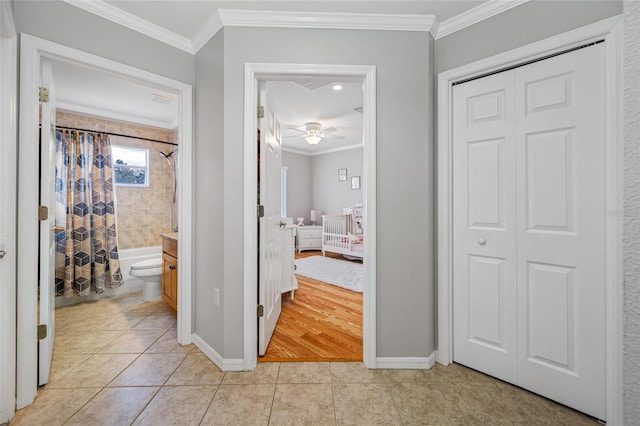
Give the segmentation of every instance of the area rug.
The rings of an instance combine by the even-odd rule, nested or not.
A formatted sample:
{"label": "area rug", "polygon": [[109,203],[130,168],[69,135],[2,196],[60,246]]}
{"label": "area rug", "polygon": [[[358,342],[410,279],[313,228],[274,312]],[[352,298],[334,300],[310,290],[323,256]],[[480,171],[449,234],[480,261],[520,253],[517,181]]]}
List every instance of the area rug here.
{"label": "area rug", "polygon": [[295,260],[296,267],[295,274],[304,276],[309,278],[357,292],[363,293],[363,264],[359,263],[336,259],[330,257],[314,256]]}

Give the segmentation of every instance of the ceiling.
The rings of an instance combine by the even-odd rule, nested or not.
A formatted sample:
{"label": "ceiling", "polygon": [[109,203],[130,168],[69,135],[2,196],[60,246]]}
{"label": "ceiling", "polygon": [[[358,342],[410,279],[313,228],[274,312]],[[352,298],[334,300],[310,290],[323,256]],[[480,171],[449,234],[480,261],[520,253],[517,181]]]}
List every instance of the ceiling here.
{"label": "ceiling", "polygon": [[[224,25],[283,26],[322,28],[364,28],[388,28],[391,22],[393,29],[431,32],[434,37],[449,33],[516,6],[528,0],[489,0],[485,1],[449,0],[375,0],[371,1],[359,0],[332,1],[318,0],[279,1],[145,0],[64,0],[68,3],[194,54]],[[298,84],[280,81],[272,83],[270,95],[279,114],[285,149],[312,155],[327,150],[338,150],[348,146],[362,145],[362,115],[353,109],[362,105],[362,84],[341,82],[345,89],[335,93],[328,84],[311,91]],[[171,129],[177,125],[178,106],[174,96],[152,87],[70,63],[56,62],[53,67],[59,108],[91,115]],[[334,127],[338,129],[334,134],[344,136],[344,140],[324,139],[317,146],[311,146],[300,137],[288,137],[299,134],[289,128],[304,129],[304,122],[319,121],[323,128]],[[165,104],[151,101],[152,95],[159,95]],[[320,85],[333,81],[314,81]]]}

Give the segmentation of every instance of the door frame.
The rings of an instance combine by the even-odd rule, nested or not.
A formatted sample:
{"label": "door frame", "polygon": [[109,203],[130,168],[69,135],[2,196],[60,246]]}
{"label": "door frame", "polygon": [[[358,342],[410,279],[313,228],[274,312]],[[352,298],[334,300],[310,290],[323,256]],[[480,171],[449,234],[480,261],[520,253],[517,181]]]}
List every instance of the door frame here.
{"label": "door frame", "polygon": [[244,337],[243,366],[244,370],[253,370],[257,364],[257,319],[256,315],[257,295],[257,231],[256,208],[257,191],[256,187],[257,177],[255,162],[257,157],[256,138],[257,121],[256,108],[258,80],[285,80],[295,77],[337,77],[342,80],[363,82],[364,101],[363,122],[363,180],[366,184],[363,195],[363,206],[367,223],[364,236],[366,243],[364,249],[363,330],[363,362],[369,368],[376,368],[376,173],[376,67],[363,65],[291,64],[269,63],[246,63],[244,69],[244,218],[243,254],[244,274],[243,280],[244,300],[243,316],[244,326]]}
{"label": "door frame", "polygon": [[[183,266],[178,270],[180,285],[178,294],[177,341],[182,344],[192,343],[192,249],[193,181],[192,173],[193,153],[192,86],[172,79],[23,33],[20,40],[20,87],[19,152],[18,175],[20,186],[18,197],[18,259],[37,259],[38,245],[37,207],[39,190],[38,97],[41,61],[43,57],[69,61],[124,78],[160,88],[177,96],[179,105],[178,120],[178,135],[180,150],[180,177],[179,206],[184,206],[179,217],[179,230],[184,237],[179,239],[178,248]],[[38,363],[37,348],[37,268],[33,268],[33,262],[24,260],[17,265],[17,278],[19,283],[17,294],[17,329],[16,402],[18,410],[32,403],[37,393],[37,367]]]}
{"label": "door frame", "polygon": [[16,249],[17,243],[15,225],[16,221],[17,173],[17,71],[17,34],[13,19],[12,5],[8,2],[0,2],[0,153],[0,206],[14,206],[14,208],[0,208],[0,249],[6,250],[6,254],[0,262],[0,424],[7,422],[13,417],[15,410],[15,390],[16,356],[15,352],[16,330]]}
{"label": "door frame", "polygon": [[622,239],[623,133],[622,83],[623,61],[622,49],[623,35],[623,22],[621,17],[614,17],[556,36],[438,74],[438,182],[437,186],[438,200],[438,267],[437,290],[438,294],[437,343],[437,362],[447,365],[453,362],[453,199],[452,173],[453,169],[452,146],[452,84],[464,80],[564,51],[592,41],[605,40],[606,58],[606,91],[605,192],[606,203],[605,220],[605,254],[606,364],[606,422],[612,424],[621,423],[623,418],[622,377],[622,332],[623,296]]}

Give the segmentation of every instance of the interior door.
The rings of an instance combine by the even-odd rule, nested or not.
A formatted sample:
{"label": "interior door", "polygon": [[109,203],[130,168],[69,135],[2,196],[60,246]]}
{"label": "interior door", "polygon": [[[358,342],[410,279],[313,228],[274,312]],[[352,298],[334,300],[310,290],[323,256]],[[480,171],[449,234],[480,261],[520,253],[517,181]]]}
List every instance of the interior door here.
{"label": "interior door", "polygon": [[454,360],[530,390],[601,419],[605,418],[605,250],[605,150],[605,69],[604,46],[600,44],[469,82],[454,87],[454,175]]}
{"label": "interior door", "polygon": [[41,68],[41,86],[48,89],[48,100],[40,103],[41,107],[40,192],[40,205],[48,207],[48,218],[40,221],[39,280],[39,325],[46,325],[47,333],[46,337],[39,340],[39,365],[38,384],[42,385],[48,382],[55,334],[55,280],[54,276],[55,260],[55,170],[54,166],[55,144],[55,116],[56,112],[55,103],[55,93],[52,64],[48,60],[43,60]]}
{"label": "interior door", "polygon": [[281,138],[279,126],[275,113],[269,102],[268,89],[268,82],[261,82],[259,93],[259,104],[264,107],[263,118],[259,119],[259,205],[264,206],[264,215],[259,220],[259,305],[263,306],[263,315],[259,317],[258,331],[258,348],[260,357],[265,354],[281,312],[281,295],[280,288],[282,269],[282,253],[280,223],[281,225],[280,206]]}
{"label": "interior door", "polygon": [[515,182],[513,178],[515,173],[514,74],[512,70],[478,80],[454,86],[454,124],[453,157],[455,161],[453,180],[454,208],[454,316],[454,356],[456,361],[504,380],[512,382],[516,381],[517,352],[516,269],[516,253]]}
{"label": "interior door", "polygon": [[518,297],[519,379],[524,387],[601,419],[605,419],[605,186],[605,68],[604,45],[600,44],[562,55],[518,69],[516,76],[517,98],[517,119],[518,221]]}

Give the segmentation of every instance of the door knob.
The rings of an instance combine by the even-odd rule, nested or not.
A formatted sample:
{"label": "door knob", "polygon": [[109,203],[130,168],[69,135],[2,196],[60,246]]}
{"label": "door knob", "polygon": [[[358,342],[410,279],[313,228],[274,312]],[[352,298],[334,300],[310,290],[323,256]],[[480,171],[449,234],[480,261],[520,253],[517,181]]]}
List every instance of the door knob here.
{"label": "door knob", "polygon": [[478,240],[478,244],[482,246],[484,246],[486,243],[487,242],[485,238],[479,238]]}
{"label": "door knob", "polygon": [[0,259],[4,258],[7,253],[5,250],[0,250]]}

